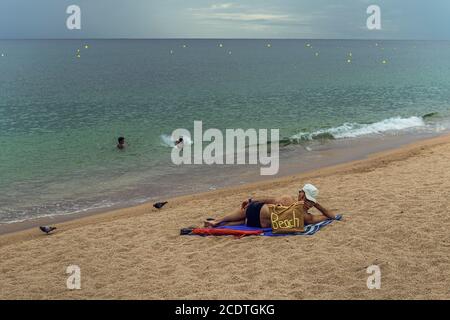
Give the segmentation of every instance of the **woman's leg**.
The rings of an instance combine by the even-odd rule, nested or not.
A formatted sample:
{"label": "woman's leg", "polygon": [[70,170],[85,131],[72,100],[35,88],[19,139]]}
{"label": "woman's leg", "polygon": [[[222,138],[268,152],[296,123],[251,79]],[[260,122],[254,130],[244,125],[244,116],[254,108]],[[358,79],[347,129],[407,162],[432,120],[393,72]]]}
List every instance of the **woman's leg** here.
{"label": "woman's leg", "polygon": [[221,226],[232,226],[245,224],[245,219],[241,220],[240,220],[232,222],[224,222],[219,225]]}
{"label": "woman's leg", "polygon": [[217,227],[223,225],[237,225],[245,223],[246,216],[245,211],[247,210],[240,208],[239,209],[232,213],[220,219],[218,219],[210,221],[205,221],[204,223],[205,227]]}

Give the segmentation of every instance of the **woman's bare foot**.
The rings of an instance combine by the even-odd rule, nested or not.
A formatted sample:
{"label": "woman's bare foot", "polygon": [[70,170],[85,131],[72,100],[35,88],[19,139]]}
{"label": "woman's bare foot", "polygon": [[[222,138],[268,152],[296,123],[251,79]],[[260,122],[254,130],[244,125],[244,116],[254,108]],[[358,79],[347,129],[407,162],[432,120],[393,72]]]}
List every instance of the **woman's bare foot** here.
{"label": "woman's bare foot", "polygon": [[212,220],[208,219],[204,221],[204,226],[208,228],[212,228],[216,227],[221,223],[215,220]]}

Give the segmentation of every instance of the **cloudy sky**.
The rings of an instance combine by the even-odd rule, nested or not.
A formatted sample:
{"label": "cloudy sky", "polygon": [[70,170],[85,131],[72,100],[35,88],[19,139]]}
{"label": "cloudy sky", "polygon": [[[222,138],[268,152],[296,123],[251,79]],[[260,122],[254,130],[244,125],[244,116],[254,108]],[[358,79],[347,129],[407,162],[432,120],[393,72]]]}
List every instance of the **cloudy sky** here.
{"label": "cloudy sky", "polygon": [[[351,39],[437,39],[450,40],[450,0],[307,0],[226,0],[222,1],[196,0],[0,0],[0,39],[15,38],[328,38]],[[81,8],[81,30],[67,30],[66,25],[66,8],[74,3]],[[366,26],[367,6],[375,4],[381,8],[382,29],[369,31]]]}

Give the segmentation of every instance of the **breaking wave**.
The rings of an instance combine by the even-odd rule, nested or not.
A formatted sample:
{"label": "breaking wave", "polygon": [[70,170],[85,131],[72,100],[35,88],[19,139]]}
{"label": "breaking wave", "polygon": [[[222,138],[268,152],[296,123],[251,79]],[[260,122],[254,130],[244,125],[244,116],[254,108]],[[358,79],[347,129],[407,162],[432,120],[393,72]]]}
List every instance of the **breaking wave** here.
{"label": "breaking wave", "polygon": [[290,137],[290,140],[295,141],[325,140],[330,139],[354,138],[359,136],[379,134],[382,134],[386,132],[403,130],[411,128],[422,127],[426,125],[423,117],[412,116],[408,118],[394,117],[370,124],[350,123],[345,123],[337,127],[318,130],[314,132],[301,132]]}

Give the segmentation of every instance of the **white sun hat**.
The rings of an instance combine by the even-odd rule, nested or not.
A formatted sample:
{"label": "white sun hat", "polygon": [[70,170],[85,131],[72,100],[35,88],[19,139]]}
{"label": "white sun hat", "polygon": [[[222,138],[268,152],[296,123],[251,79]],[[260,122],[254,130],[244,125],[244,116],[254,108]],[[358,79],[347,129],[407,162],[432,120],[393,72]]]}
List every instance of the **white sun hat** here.
{"label": "white sun hat", "polygon": [[302,191],[305,193],[305,196],[308,200],[313,202],[316,203],[317,201],[316,199],[319,193],[318,189],[313,185],[311,184],[305,184],[301,190]]}

